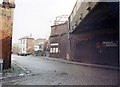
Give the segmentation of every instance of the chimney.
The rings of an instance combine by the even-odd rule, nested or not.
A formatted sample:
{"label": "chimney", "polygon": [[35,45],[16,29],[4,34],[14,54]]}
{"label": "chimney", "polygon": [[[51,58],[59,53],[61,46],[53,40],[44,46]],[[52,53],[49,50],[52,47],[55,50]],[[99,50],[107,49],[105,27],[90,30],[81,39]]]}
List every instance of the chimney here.
{"label": "chimney", "polygon": [[32,37],[32,34],[30,32],[30,37]]}

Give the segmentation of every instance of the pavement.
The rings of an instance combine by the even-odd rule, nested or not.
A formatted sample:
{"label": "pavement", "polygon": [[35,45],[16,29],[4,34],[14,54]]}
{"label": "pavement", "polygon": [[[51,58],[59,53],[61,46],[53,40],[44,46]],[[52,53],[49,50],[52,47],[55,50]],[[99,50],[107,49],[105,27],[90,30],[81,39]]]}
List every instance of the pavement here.
{"label": "pavement", "polygon": [[115,66],[111,66],[103,65],[93,64],[83,63],[77,62],[66,60],[62,58],[58,58],[44,57],[40,57],[47,60],[50,60],[64,63],[70,64],[81,65],[91,67],[103,68],[108,69],[113,69],[117,70],[120,69],[120,67]]}
{"label": "pavement", "polygon": [[[13,78],[14,80],[17,79],[18,79],[27,75],[26,72],[25,68],[24,70],[23,67],[21,67],[13,61],[12,62],[12,68],[10,69],[11,70],[6,72],[2,71],[5,72],[0,74],[1,76],[0,81],[1,79],[0,83],[3,84],[10,82],[12,82]],[[15,68],[14,69],[14,70],[11,69]]]}

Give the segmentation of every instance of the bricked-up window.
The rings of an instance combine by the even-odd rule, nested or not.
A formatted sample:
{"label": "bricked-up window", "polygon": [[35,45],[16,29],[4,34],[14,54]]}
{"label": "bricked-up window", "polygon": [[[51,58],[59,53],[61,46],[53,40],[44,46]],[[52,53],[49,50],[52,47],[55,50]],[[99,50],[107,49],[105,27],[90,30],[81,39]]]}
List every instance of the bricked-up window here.
{"label": "bricked-up window", "polygon": [[101,45],[98,41],[96,44],[96,48],[100,48],[101,46]]}

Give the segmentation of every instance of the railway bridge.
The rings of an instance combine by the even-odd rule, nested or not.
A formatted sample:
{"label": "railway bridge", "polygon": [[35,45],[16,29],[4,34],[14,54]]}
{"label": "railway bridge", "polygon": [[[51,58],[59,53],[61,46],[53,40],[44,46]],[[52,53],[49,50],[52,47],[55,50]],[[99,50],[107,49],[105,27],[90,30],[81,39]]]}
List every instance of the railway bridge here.
{"label": "railway bridge", "polygon": [[119,47],[119,25],[119,2],[82,2],[81,4],[80,0],[77,0],[77,1],[71,14],[69,17],[69,43],[70,41],[69,48],[69,55],[71,60],[78,61],[85,63],[100,64],[104,65],[117,66],[120,64],[118,63],[119,59],[118,53]]}

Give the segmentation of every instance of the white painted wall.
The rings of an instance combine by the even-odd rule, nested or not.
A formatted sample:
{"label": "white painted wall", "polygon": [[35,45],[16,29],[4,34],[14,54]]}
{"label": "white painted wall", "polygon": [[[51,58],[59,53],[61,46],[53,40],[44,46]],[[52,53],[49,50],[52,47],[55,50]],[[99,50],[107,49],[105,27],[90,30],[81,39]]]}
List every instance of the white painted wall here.
{"label": "white painted wall", "polygon": [[[19,46],[21,50],[20,49],[20,53],[26,53],[27,49],[26,50],[27,39],[21,39],[20,41],[20,45]],[[23,42],[24,42],[24,43],[23,44]]]}

